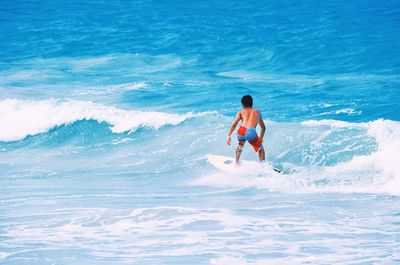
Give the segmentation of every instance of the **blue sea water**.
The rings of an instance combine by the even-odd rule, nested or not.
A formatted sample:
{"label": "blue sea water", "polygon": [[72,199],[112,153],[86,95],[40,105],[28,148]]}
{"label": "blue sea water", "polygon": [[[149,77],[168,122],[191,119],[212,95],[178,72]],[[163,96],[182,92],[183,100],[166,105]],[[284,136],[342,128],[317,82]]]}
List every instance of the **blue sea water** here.
{"label": "blue sea water", "polygon": [[[0,264],[221,264],[254,265],[277,264],[400,264],[400,0],[310,1],[151,1],[1,0],[0,5]],[[208,163],[206,154],[233,155],[236,142],[231,146],[225,145],[226,135],[235,115],[241,109],[240,98],[250,93],[268,125],[264,141],[268,162],[285,171],[285,175],[269,171],[258,172],[251,170],[232,175],[217,170]],[[258,157],[247,144],[242,158],[254,161]]]}

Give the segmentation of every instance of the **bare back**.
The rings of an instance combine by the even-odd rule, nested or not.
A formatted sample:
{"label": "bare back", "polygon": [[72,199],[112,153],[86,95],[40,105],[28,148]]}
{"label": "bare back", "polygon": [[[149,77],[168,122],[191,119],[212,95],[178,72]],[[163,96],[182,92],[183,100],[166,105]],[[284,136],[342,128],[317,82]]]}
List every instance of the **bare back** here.
{"label": "bare back", "polygon": [[260,113],[257,109],[249,108],[244,108],[244,109],[240,111],[240,113],[242,121],[242,126],[249,128],[256,128],[257,124],[259,123],[260,117]]}

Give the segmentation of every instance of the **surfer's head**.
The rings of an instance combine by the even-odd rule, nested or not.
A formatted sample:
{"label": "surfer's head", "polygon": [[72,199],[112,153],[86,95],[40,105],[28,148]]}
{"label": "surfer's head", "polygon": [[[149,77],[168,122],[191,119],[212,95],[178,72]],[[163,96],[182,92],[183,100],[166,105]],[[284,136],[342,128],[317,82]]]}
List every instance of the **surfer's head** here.
{"label": "surfer's head", "polygon": [[253,105],[253,99],[250,95],[246,95],[242,97],[241,102],[243,107],[252,107]]}

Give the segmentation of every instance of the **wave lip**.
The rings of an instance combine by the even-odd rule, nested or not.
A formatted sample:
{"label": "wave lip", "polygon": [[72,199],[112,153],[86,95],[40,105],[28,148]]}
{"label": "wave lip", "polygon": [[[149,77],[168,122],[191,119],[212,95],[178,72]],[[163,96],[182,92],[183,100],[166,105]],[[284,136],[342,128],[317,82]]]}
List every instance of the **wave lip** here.
{"label": "wave lip", "polygon": [[21,140],[28,136],[31,136],[46,132],[58,126],[70,124],[82,120],[93,120],[110,124],[110,128],[113,133],[133,132],[139,128],[144,127],[148,127],[156,129],[166,125],[176,125],[190,118],[203,115],[207,113],[200,113],[196,114],[189,112],[183,115],[151,111],[126,110],[87,101],[68,100],[64,101],[55,99],[36,101],[12,99],[0,100],[0,141],[8,142]]}

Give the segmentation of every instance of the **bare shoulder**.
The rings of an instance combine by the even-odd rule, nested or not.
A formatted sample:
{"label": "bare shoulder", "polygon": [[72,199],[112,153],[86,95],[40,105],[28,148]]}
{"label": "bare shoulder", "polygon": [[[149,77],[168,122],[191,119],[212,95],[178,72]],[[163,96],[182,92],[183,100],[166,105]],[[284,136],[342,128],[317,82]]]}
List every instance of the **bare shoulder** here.
{"label": "bare shoulder", "polygon": [[260,110],[256,109],[253,110],[257,113],[257,114],[260,120],[261,118],[262,120],[262,114]]}

